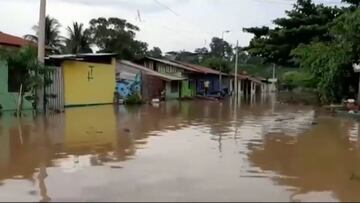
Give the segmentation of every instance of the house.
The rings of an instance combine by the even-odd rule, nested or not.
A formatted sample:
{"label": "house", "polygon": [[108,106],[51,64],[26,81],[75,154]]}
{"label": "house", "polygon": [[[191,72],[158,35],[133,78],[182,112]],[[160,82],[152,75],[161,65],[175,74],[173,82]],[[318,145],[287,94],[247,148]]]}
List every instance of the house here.
{"label": "house", "polygon": [[[120,97],[125,99],[130,96],[134,94],[141,95],[142,99],[146,101],[150,101],[153,99],[160,99],[162,96],[170,98],[166,94],[166,87],[171,88],[171,82],[179,82],[185,79],[182,78],[161,73],[155,71],[140,65],[125,60],[121,60],[117,61],[116,72],[117,89],[119,93]],[[163,92],[166,95],[162,95]]]}
{"label": "house", "polygon": [[[230,88],[230,80],[225,73],[221,73],[221,72],[204,66],[187,63],[186,62],[174,61],[175,62],[182,65],[192,68],[194,71],[190,74],[190,78],[192,78],[195,82],[196,80],[196,91],[197,95],[201,95],[206,96],[216,95],[217,96],[222,90],[226,93],[230,93],[231,89]],[[204,88],[205,81],[209,81],[209,91],[207,95],[205,95],[205,86]],[[222,85],[220,87],[220,80]]]}
{"label": "house", "polygon": [[116,60],[115,58],[116,54],[108,53],[101,53],[97,54],[86,54],[64,55],[53,55],[46,58],[46,65],[54,67],[54,70],[52,76],[53,84],[47,88],[47,94],[54,95],[54,97],[49,99],[48,108],[54,110],[63,111],[65,107],[110,104],[114,103],[114,96],[116,85],[115,76]]}
{"label": "house", "polygon": [[197,71],[187,66],[170,61],[166,60],[149,57],[146,57],[138,62],[142,64],[147,68],[160,73],[176,77],[182,80],[172,81],[166,84],[166,99],[170,99],[189,98],[196,96],[196,81],[188,76]]}
{"label": "house", "polygon": [[[267,89],[266,83],[264,83],[261,79],[245,74],[238,74],[237,79],[238,77],[238,95],[245,96],[249,96],[257,94],[265,93],[267,91],[266,87]],[[234,73],[233,75],[232,73],[231,77],[235,77]],[[235,90],[235,86],[234,83],[232,86],[233,86]]]}
{"label": "house", "polygon": [[[0,61],[0,112],[1,110],[5,111],[9,111],[16,110],[18,106],[18,102],[20,89],[21,82],[18,78],[15,69],[9,69],[7,62],[3,61]],[[23,104],[23,108],[24,110],[28,110],[32,109],[32,103],[24,97]]]}
{"label": "house", "polygon": [[[0,60],[0,110],[6,111],[9,110],[16,110],[18,105],[18,101],[20,88],[21,84],[21,80],[19,76],[22,74],[20,70],[13,67],[9,67],[8,63],[4,60]],[[5,49],[11,51],[15,51],[19,49],[24,46],[32,44],[32,42],[26,40],[15,36],[0,32],[0,48]],[[32,109],[32,103],[25,98],[24,98],[23,103],[23,110]]]}
{"label": "house", "polygon": [[26,40],[20,37],[15,36],[1,32],[0,33],[0,48],[16,48],[14,49],[20,48],[27,45],[35,45],[30,41]]}

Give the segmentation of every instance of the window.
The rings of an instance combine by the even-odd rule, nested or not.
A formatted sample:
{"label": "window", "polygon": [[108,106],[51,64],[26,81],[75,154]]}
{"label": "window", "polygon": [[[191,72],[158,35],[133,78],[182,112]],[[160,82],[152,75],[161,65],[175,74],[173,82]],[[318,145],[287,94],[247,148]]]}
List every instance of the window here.
{"label": "window", "polygon": [[175,93],[178,92],[178,81],[172,81],[171,84],[171,93]]}
{"label": "window", "polygon": [[9,68],[8,75],[8,92],[19,92],[21,84],[23,83],[26,75],[26,71],[24,69],[18,68]]}

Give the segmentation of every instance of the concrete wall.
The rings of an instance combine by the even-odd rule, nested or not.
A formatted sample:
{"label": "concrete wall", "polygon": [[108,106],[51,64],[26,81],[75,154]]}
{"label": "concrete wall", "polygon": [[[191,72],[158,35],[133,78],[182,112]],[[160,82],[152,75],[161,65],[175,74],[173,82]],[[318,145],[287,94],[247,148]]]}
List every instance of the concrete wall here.
{"label": "concrete wall", "polygon": [[171,82],[167,82],[166,85],[166,99],[168,100],[179,99],[180,97],[180,87],[181,81],[173,81],[173,83],[177,83],[177,90],[176,92],[172,92],[171,89]]}
{"label": "concrete wall", "polygon": [[142,75],[141,71],[125,64],[117,64],[116,71],[117,90],[121,98],[126,99],[130,96],[135,95],[141,95],[142,89]]}
{"label": "concrete wall", "polygon": [[112,64],[108,64],[90,63],[78,61],[66,61],[63,63],[64,73],[65,105],[68,106],[84,105],[101,104],[106,104],[113,103],[114,99],[114,95],[116,83],[115,74],[115,69],[116,63],[114,58]]}
{"label": "concrete wall", "polygon": [[204,81],[208,80],[209,82],[210,80],[209,94],[213,93],[211,92],[215,92],[219,91],[219,77],[216,75],[197,75],[192,78],[196,79],[196,90],[197,94],[203,95],[205,92],[204,85]]}
{"label": "concrete wall", "polygon": [[181,98],[192,97],[196,96],[196,85],[195,81],[192,81],[186,80],[181,82]]}
{"label": "concrete wall", "polygon": [[[9,110],[16,110],[17,108],[18,98],[19,94],[17,93],[9,93],[8,90],[8,66],[6,62],[2,61],[0,61],[0,105],[2,106],[2,110],[6,111]],[[32,109],[32,105],[30,101],[29,101],[24,98],[23,105],[23,109],[26,110]]]}

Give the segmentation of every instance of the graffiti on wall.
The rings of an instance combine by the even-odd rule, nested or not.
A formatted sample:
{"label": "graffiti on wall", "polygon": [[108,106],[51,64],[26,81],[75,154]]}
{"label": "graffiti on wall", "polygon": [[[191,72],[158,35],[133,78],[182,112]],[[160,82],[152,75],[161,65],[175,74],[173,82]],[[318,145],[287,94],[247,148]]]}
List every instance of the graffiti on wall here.
{"label": "graffiti on wall", "polygon": [[132,95],[139,94],[141,94],[141,73],[137,73],[139,74],[128,74],[128,77],[122,77],[117,83],[117,90],[120,96],[120,97],[125,99]]}

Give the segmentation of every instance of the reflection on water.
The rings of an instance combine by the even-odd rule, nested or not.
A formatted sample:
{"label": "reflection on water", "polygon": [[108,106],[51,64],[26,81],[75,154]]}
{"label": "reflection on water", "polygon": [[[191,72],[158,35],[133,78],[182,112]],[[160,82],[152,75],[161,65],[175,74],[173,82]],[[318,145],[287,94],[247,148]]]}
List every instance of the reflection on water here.
{"label": "reflection on water", "polygon": [[231,100],[222,102],[207,101],[169,102],[157,106],[125,107],[104,106],[68,109],[66,114],[52,115],[47,119],[39,118],[34,120],[29,117],[18,120],[9,116],[3,116],[0,120],[0,201],[135,201],[313,201],[360,201],[360,149],[359,140],[360,124],[354,121],[318,115],[314,109],[310,107],[277,104],[273,97],[254,101]]}

